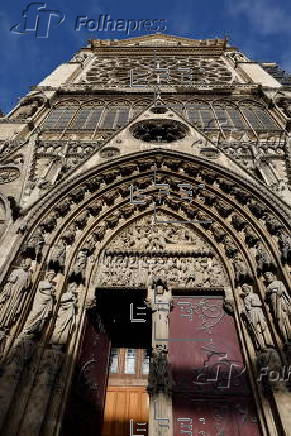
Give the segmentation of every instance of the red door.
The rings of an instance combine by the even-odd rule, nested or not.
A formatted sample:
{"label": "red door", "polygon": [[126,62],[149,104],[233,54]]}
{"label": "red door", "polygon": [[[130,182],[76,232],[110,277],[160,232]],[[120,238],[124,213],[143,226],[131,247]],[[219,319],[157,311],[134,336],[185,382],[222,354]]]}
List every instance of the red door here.
{"label": "red door", "polygon": [[174,304],[170,319],[169,362],[172,370],[173,382],[173,404],[174,436],[183,435],[196,436],[240,436],[260,436],[260,431],[257,422],[255,409],[242,356],[240,349],[233,318],[224,311],[222,297],[186,296],[174,298]]}
{"label": "red door", "polygon": [[61,436],[78,436],[82,435],[91,436],[95,436],[100,435],[103,422],[105,396],[108,372],[110,341],[106,332],[98,316],[95,311],[88,311],[86,316],[83,339],[80,350],[75,373],[72,383],[72,387],[67,409],[65,415]]}

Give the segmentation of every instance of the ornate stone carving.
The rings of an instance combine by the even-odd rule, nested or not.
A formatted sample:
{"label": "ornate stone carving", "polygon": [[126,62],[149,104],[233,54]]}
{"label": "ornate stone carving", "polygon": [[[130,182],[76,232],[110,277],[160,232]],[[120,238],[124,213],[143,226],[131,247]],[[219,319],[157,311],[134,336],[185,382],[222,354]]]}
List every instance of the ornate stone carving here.
{"label": "ornate stone carving", "polygon": [[97,242],[98,241],[101,241],[104,237],[106,233],[106,226],[103,224],[96,226],[94,233],[96,237]]}
{"label": "ornate stone carving", "polygon": [[78,53],[74,56],[73,57],[70,62],[77,62],[81,63],[85,61],[89,56],[90,58],[90,55],[84,52],[79,52],[81,53]]}
{"label": "ornate stone carving", "polygon": [[253,287],[247,284],[243,284],[242,288],[245,311],[243,312],[251,335],[254,339],[256,348],[266,349],[268,345],[272,345],[272,339],[270,335],[262,308],[262,303],[258,295],[253,292]]}
{"label": "ornate stone carving", "polygon": [[268,229],[271,234],[278,234],[281,229],[282,231],[283,226],[282,224],[275,216],[268,213],[266,215],[265,213],[264,220],[266,221],[266,225]]}
{"label": "ornate stone carving", "polygon": [[74,321],[76,310],[77,293],[76,291],[77,287],[76,283],[71,283],[67,285],[67,289],[62,294],[60,298],[60,302],[56,321],[51,339],[51,343],[58,345],[66,345],[68,338],[68,336],[74,323]]}
{"label": "ornate stone carving", "polygon": [[55,206],[55,210],[56,210],[59,216],[65,216],[70,211],[72,202],[71,203],[71,199],[67,197],[67,198],[61,201]]}
{"label": "ornate stone carving", "polygon": [[291,261],[291,237],[287,232],[283,231],[278,235],[278,240],[279,246],[281,250],[281,255],[282,261],[285,265],[285,263],[290,263]]}
{"label": "ornate stone carving", "polygon": [[222,242],[224,239],[226,235],[226,233],[224,229],[218,223],[214,222],[214,223],[211,227],[212,232],[217,242]]}
{"label": "ornate stone carving", "polygon": [[70,282],[81,283],[83,283],[85,279],[85,275],[87,260],[87,250],[85,249],[80,249],[77,254],[75,261],[71,270],[70,278]]}
{"label": "ornate stone carving", "polygon": [[46,322],[47,322],[51,315],[53,310],[53,301],[56,283],[54,281],[55,275],[55,271],[47,271],[44,281],[40,281],[35,295],[32,308],[26,321],[22,332],[21,336],[31,335],[35,336],[40,334],[42,331]]}
{"label": "ornate stone carving", "polygon": [[238,251],[238,249],[235,245],[233,238],[227,235],[224,240],[224,244],[226,256],[230,258],[234,257],[234,256]]}
{"label": "ornate stone carving", "polygon": [[257,242],[259,238],[258,236],[253,229],[252,226],[248,225],[244,228],[245,239],[246,243],[251,247],[255,245]]}
{"label": "ornate stone carving", "polygon": [[252,199],[248,204],[249,209],[251,210],[254,215],[258,218],[262,218],[266,212],[266,206],[262,203],[256,200]]}
{"label": "ornate stone carving", "polygon": [[284,284],[281,281],[277,280],[273,272],[266,272],[265,276],[267,284],[266,294],[267,300],[269,300],[276,322],[282,334],[286,341],[291,340],[291,299]]}
{"label": "ornate stone carving", "polygon": [[204,200],[206,205],[211,206],[215,203],[216,199],[216,198],[215,194],[209,193],[211,192],[206,191],[204,192],[203,190],[203,194]]}
{"label": "ornate stone carving", "polygon": [[132,253],[115,254],[113,253],[105,257],[100,273],[100,285],[105,286],[117,286],[144,287],[148,286],[153,277],[167,277],[168,283],[172,286],[201,287],[216,287],[223,286],[227,279],[222,265],[217,258],[210,259],[201,257],[192,258],[183,256],[183,253],[176,257],[169,255],[169,257],[153,256],[150,253],[139,255]]}
{"label": "ornate stone carving", "polygon": [[74,242],[76,235],[77,227],[75,222],[73,222],[65,229],[62,235],[62,237],[66,242],[66,243],[70,245]]}
{"label": "ornate stone carving", "polygon": [[103,148],[100,152],[100,157],[104,159],[108,159],[113,157],[117,157],[120,153],[120,149],[117,147],[105,147],[107,148]]}
{"label": "ornate stone carving", "polygon": [[235,281],[236,285],[238,285],[244,283],[250,279],[250,272],[247,261],[243,258],[241,254],[237,254],[233,261],[233,265],[235,274]]}
{"label": "ornate stone carving", "polygon": [[248,192],[244,190],[239,187],[235,186],[236,187],[233,187],[232,191],[231,191],[234,196],[240,203],[245,204],[247,203],[251,196]]}
{"label": "ornate stone carving", "polygon": [[220,215],[224,217],[228,217],[233,211],[233,207],[226,202],[222,200],[216,200],[215,204],[218,211]]}
{"label": "ornate stone carving", "polygon": [[10,183],[14,181],[19,177],[20,173],[19,169],[18,168],[8,167],[0,167],[0,184]]}
{"label": "ornate stone carving", "polygon": [[23,250],[22,249],[23,256],[32,259],[37,259],[37,260],[41,257],[42,253],[43,246],[45,242],[44,237],[43,230],[40,226],[36,228],[36,229],[28,240],[28,241],[24,243]]}
{"label": "ornate stone carving", "polygon": [[246,226],[247,222],[244,217],[239,214],[233,214],[232,217],[232,223],[235,229],[240,231]]}
{"label": "ornate stone carving", "polygon": [[93,177],[89,178],[91,179],[86,180],[86,186],[90,192],[94,192],[98,190],[99,189],[102,182],[102,178],[97,176]]}
{"label": "ornate stone carving", "polygon": [[163,350],[153,349],[152,355],[150,363],[149,376],[149,380],[148,389],[153,392],[168,392],[171,388],[171,383],[170,376],[167,359],[167,352]]}
{"label": "ornate stone carving", "polygon": [[32,100],[31,99],[27,101],[22,103],[13,113],[10,118],[13,119],[17,120],[29,118],[33,116],[38,110],[41,103],[38,99]]}
{"label": "ornate stone carving", "polygon": [[88,210],[91,215],[95,217],[96,216],[101,212],[102,208],[102,201],[100,201],[96,200],[88,206]]}
{"label": "ornate stone carving", "polygon": [[57,272],[60,271],[64,272],[65,265],[66,261],[66,246],[63,239],[61,238],[54,244],[52,249],[49,263],[49,267]]}
{"label": "ornate stone carving", "polygon": [[108,228],[112,229],[113,228],[117,225],[119,224],[119,223],[121,212],[118,210],[114,212],[106,218],[106,221]]}
{"label": "ornate stone carving", "polygon": [[233,182],[227,179],[221,178],[219,180],[219,185],[224,192],[230,193],[232,191],[233,187]]}
{"label": "ornate stone carving", "polygon": [[47,233],[51,233],[53,231],[57,224],[57,213],[55,212],[51,212],[41,223],[41,225],[43,228]]}
{"label": "ornate stone carving", "polygon": [[28,289],[30,284],[32,272],[30,268],[30,261],[24,260],[21,267],[14,269],[9,276],[7,281],[0,293],[0,330],[5,330],[10,328],[15,321],[21,310],[23,306],[23,302],[25,298],[25,293]]}
{"label": "ornate stone carving", "polygon": [[273,267],[273,263],[270,256],[266,250],[265,249],[263,243],[259,241],[256,246],[256,258],[258,273],[261,274],[266,271]]}
{"label": "ornate stone carving", "polygon": [[86,225],[87,220],[88,216],[88,212],[86,210],[82,212],[81,212],[74,220],[78,228],[79,229],[83,229]]}
{"label": "ornate stone carving", "polygon": [[74,189],[70,192],[70,196],[74,202],[78,203],[82,201],[84,199],[86,190],[85,187],[81,186]]}

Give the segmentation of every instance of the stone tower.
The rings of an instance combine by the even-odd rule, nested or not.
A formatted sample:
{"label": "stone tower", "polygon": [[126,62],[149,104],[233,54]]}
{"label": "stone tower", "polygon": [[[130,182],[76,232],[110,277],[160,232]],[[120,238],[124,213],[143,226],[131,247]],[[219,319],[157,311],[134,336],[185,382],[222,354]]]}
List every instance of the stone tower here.
{"label": "stone tower", "polygon": [[255,63],[222,39],[198,40],[158,34],[123,40],[92,40],[68,62],[61,65],[36,87],[6,116],[0,119],[1,264],[0,317],[0,436],[72,436],[179,435],[272,436],[291,435],[291,320],[290,273],[291,251],[290,222],[291,217],[290,144],[291,112],[291,79],[275,65]]}

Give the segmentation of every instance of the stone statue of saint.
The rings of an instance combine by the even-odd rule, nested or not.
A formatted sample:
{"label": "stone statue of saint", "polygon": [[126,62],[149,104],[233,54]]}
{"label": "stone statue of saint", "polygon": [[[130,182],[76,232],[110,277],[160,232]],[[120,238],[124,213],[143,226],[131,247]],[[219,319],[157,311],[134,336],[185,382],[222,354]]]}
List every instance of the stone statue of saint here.
{"label": "stone statue of saint", "polygon": [[243,284],[242,289],[244,301],[245,313],[247,321],[251,330],[252,331],[257,343],[257,347],[263,349],[272,344],[272,341],[268,329],[264,314],[262,308],[262,303],[259,298],[258,294],[253,292],[253,287],[247,284]]}
{"label": "stone statue of saint", "polygon": [[66,246],[63,240],[61,238],[53,247],[51,254],[50,261],[50,267],[54,269],[56,268],[58,271],[58,269],[63,270],[65,266],[66,256]]}
{"label": "stone statue of saint", "polygon": [[87,251],[82,249],[77,253],[77,255],[72,271],[73,274],[77,276],[81,276],[83,278],[85,277],[85,273],[87,258]]}
{"label": "stone statue of saint", "polygon": [[167,357],[167,353],[162,350],[155,349],[153,351],[150,366],[149,385],[149,389],[155,391],[167,391],[170,387],[170,380],[168,368]]}
{"label": "stone statue of saint", "polygon": [[250,275],[247,261],[239,254],[234,258],[233,263],[233,265],[235,274],[235,278],[236,284],[239,284],[244,282]]}
{"label": "stone statue of saint", "polygon": [[55,283],[53,280],[55,276],[54,271],[48,271],[44,280],[39,282],[38,288],[35,295],[32,308],[26,321],[24,327],[22,334],[25,335],[33,335],[37,334],[41,332],[46,322],[51,315],[53,310],[53,298],[55,290]]}
{"label": "stone statue of saint", "polygon": [[66,345],[69,333],[73,324],[76,311],[76,305],[77,297],[76,293],[77,285],[76,283],[71,283],[67,285],[67,290],[61,295],[60,304],[58,311],[57,318],[52,336],[51,342],[56,345]]}
{"label": "stone statue of saint", "polygon": [[27,259],[23,261],[22,266],[15,269],[10,273],[8,280],[0,293],[0,329],[6,329],[10,327],[19,313],[21,309],[22,304],[24,295],[30,284],[32,270],[30,268],[30,261]]}
{"label": "stone statue of saint", "polygon": [[267,287],[266,294],[269,298],[274,315],[276,320],[285,339],[291,339],[291,325],[290,321],[291,317],[291,299],[288,293],[286,288],[282,282],[277,280],[275,276],[272,272],[266,272],[265,275],[266,281],[268,285]]}
{"label": "stone statue of saint", "polygon": [[259,241],[256,246],[256,258],[258,271],[260,274],[264,271],[266,271],[266,268],[272,266],[272,262],[270,256],[266,250],[265,249],[263,244]]}

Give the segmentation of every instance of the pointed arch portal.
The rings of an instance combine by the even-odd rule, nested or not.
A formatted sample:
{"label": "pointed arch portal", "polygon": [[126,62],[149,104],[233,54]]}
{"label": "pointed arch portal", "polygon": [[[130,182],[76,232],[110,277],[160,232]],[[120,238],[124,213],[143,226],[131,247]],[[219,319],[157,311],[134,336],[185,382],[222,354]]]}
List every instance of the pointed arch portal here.
{"label": "pointed arch portal", "polygon": [[[238,174],[202,159],[185,154],[161,149],[115,159],[78,175],[65,183],[60,183],[29,212],[26,226],[19,235],[18,248],[13,262],[30,258],[34,263],[33,287],[29,298],[23,301],[24,314],[31,305],[47,270],[55,273],[57,307],[53,317],[47,320],[45,334],[38,338],[50,354],[54,350],[59,357],[51,375],[49,390],[59,387],[52,403],[39,394],[35,397],[41,413],[54,417],[45,427],[59,435],[116,436],[165,433],[176,435],[271,435],[276,414],[281,405],[268,383],[258,383],[260,358],[266,358],[276,349],[283,350],[289,339],[283,319],[276,325],[270,321],[276,315],[271,302],[266,302],[265,272],[273,273],[285,287],[291,286],[287,270],[291,252],[282,249],[285,234],[289,232],[287,208],[265,188],[241,178]],[[242,284],[255,289],[265,321],[263,333],[250,324],[242,292]],[[67,315],[72,303],[72,294],[75,299],[73,316]],[[23,318],[24,330],[32,329],[32,324]],[[8,355],[13,346],[13,341],[5,345]],[[22,338],[21,333],[15,331],[15,338]]]}

